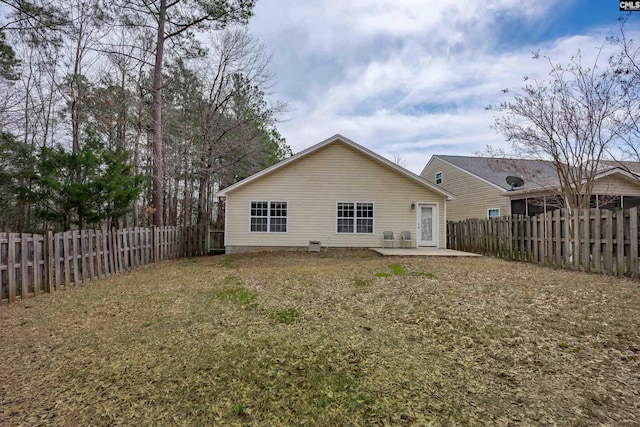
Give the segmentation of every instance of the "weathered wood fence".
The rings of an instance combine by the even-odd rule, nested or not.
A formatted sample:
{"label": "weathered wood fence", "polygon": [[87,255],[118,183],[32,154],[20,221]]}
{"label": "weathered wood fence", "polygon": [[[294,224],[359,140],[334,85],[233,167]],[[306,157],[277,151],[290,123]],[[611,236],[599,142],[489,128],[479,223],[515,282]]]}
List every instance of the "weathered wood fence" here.
{"label": "weathered wood fence", "polygon": [[516,260],[532,262],[555,267],[622,276],[638,277],[639,250],[638,245],[638,207],[627,210],[612,211],[601,209],[568,210],[561,209],[532,217],[516,216],[491,219],[471,219],[458,222],[447,222],[447,230],[448,248]]}
{"label": "weathered wood fence", "polygon": [[196,225],[185,227],[128,228],[117,230],[77,230],[54,234],[50,232],[45,235],[12,233],[0,233],[0,303],[6,303],[55,291],[158,261],[175,258],[205,255],[219,242],[211,242],[208,225]]}

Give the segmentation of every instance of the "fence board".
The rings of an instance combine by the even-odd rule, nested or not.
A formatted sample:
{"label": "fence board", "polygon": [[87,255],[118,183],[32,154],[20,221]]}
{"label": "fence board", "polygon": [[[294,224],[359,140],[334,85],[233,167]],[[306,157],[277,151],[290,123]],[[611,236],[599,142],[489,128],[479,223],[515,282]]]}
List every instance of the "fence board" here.
{"label": "fence board", "polygon": [[73,274],[71,282],[75,285],[79,284],[80,280],[79,255],[79,247],[78,242],[79,238],[79,234],[77,230],[71,232],[72,243],[71,248],[70,258],[72,262],[72,270]]}
{"label": "fence board", "polygon": [[591,264],[590,260],[591,252],[591,237],[590,232],[591,222],[590,209],[583,210],[582,223],[582,241],[584,242],[582,246],[582,253],[581,255],[583,270],[587,272],[591,272]]}
{"label": "fence board", "polygon": [[8,297],[8,301],[12,302],[16,300],[16,289],[15,266],[15,233],[8,233],[7,268]]}
{"label": "fence board", "polygon": [[605,211],[605,242],[606,250],[604,250],[604,267],[607,274],[614,275],[613,253],[614,255],[614,230],[613,213],[610,211]]}
{"label": "fence board", "polygon": [[624,273],[624,212],[619,210],[616,214],[616,274],[621,277]]}
{"label": "fence board", "polygon": [[[99,278],[165,259],[170,259],[183,256],[198,256],[208,253],[211,232],[205,224],[186,227],[160,227],[144,228],[138,227],[119,230],[76,230],[57,233],[48,232],[44,235],[8,233],[0,233],[0,302],[12,302],[74,286]],[[497,250],[501,250],[506,256],[506,245],[510,243],[506,233],[506,219],[493,229],[496,235],[492,242]],[[479,240],[470,241],[475,247],[479,246]],[[213,232],[223,233],[222,229]],[[455,244],[455,239],[450,243]]]}
{"label": "fence board", "polygon": [[628,268],[629,275],[634,279],[638,277],[638,207],[634,207],[629,210],[630,219],[629,236]]}
{"label": "fence board", "polygon": [[[573,213],[566,209],[558,210],[533,217],[514,216],[491,219],[475,219],[447,223],[448,243],[450,248],[510,259],[519,260],[584,271],[608,274],[625,275],[635,278],[640,276],[639,254],[640,248],[638,207],[625,211],[620,210],[615,212],[601,209],[576,209]],[[202,240],[201,227],[194,227],[184,237],[183,244],[186,249],[185,255],[196,254],[210,246],[211,234]]]}
{"label": "fence board", "polygon": [[62,260],[63,242],[62,235],[55,234],[57,235],[52,235],[52,239],[54,243],[54,252],[53,267],[53,271],[55,275],[55,286],[57,290],[60,290],[62,285],[63,279],[62,275],[64,270],[61,264]]}
{"label": "fence board", "polygon": [[45,291],[49,293],[55,289],[54,282],[54,259],[55,255],[54,250],[53,233],[49,230],[46,235],[45,244],[45,259],[47,260],[45,263],[46,272],[45,274],[46,280]]}
{"label": "fence board", "polygon": [[96,259],[98,252],[96,248],[96,244],[95,235],[96,234],[95,230],[87,230],[87,238],[89,254],[88,259],[88,276],[89,280],[93,280],[97,275],[95,270],[96,266]]}
{"label": "fence board", "polygon": [[33,265],[32,269],[33,275],[33,282],[34,296],[37,296],[43,292],[42,288],[42,274],[44,265],[44,253],[43,248],[44,244],[44,240],[43,236],[33,234]]}
{"label": "fence board", "polygon": [[557,209],[558,210],[553,211],[553,222],[555,238],[555,263],[558,267],[562,265],[562,225],[561,210]]}
{"label": "fence board", "polygon": [[592,259],[594,272],[598,273],[602,273],[602,261],[601,257],[602,239],[601,225],[602,223],[602,215],[598,209],[592,209],[592,215],[594,219],[593,223],[594,245],[593,244]]}
{"label": "fence board", "polygon": [[28,235],[24,233],[20,235],[20,274],[21,278],[20,281],[21,299],[27,299],[29,292],[29,250],[28,245],[29,247]]}

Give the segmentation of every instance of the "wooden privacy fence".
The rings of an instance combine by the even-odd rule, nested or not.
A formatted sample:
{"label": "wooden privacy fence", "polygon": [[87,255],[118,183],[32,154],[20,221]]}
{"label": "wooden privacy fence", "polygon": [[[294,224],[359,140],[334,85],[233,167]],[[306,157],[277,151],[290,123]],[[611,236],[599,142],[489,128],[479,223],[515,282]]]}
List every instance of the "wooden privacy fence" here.
{"label": "wooden privacy fence", "polygon": [[75,230],[55,234],[50,232],[45,235],[17,233],[0,233],[0,302],[4,303],[48,293],[91,280],[166,259],[205,255],[212,249],[209,238],[210,234],[206,224],[184,227],[129,228],[117,230]]}
{"label": "wooden privacy fence", "polygon": [[576,210],[560,209],[533,217],[517,216],[488,219],[473,219],[447,223],[448,248],[510,259],[532,262],[555,267],[638,278],[638,207],[627,210],[612,211],[601,209],[590,209]]}

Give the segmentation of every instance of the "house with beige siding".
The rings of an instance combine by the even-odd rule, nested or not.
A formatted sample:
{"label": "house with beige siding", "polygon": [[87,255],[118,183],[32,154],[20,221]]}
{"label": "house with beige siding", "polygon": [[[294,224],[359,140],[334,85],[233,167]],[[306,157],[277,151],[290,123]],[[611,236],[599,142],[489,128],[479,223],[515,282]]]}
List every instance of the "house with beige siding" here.
{"label": "house with beige siding", "polygon": [[[443,189],[456,195],[456,199],[447,203],[447,220],[457,221],[469,218],[488,218],[509,215],[526,215],[530,216],[556,208],[559,204],[548,202],[552,198],[558,198],[553,193],[558,184],[558,174],[552,162],[536,160],[440,155],[433,155],[421,173],[422,177]],[[622,163],[603,161],[595,178],[591,206],[613,209],[640,206],[640,164],[633,162]],[[521,178],[522,182],[517,187],[507,181],[509,176]]]}
{"label": "house with beige siding", "polygon": [[217,196],[226,198],[225,223],[225,253],[308,247],[310,241],[320,242],[322,247],[343,248],[381,247],[383,231],[393,231],[398,239],[402,231],[411,231],[415,246],[446,247],[445,236],[448,204],[456,198],[452,193],[418,176],[341,135],[336,135],[218,192]]}

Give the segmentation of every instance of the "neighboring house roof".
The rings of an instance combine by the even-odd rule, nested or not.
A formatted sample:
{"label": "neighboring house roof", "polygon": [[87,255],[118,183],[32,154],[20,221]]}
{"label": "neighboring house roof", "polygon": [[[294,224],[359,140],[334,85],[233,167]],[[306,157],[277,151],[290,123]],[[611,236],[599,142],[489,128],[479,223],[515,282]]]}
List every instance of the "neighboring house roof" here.
{"label": "neighboring house roof", "polygon": [[619,168],[631,172],[635,174],[640,174],[640,162],[626,161],[617,161],[605,160],[600,162],[604,167],[613,168]]}
{"label": "neighboring house roof", "polygon": [[[513,195],[533,192],[556,187],[560,185],[558,175],[553,162],[540,160],[462,156],[444,155],[434,155],[433,158],[437,158],[447,163],[479,178]],[[604,160],[600,162],[599,171],[595,176],[595,180],[614,174],[618,174],[630,180],[640,181],[640,162],[621,162]],[[524,184],[520,187],[513,189],[506,181],[507,176],[518,176],[524,180]]]}
{"label": "neighboring house roof", "polygon": [[[613,174],[618,175],[634,183],[639,184],[640,182],[640,174],[633,172],[631,172],[618,166],[612,167],[602,167],[600,171],[596,173],[594,177],[594,181],[604,178]],[[534,188],[527,189],[520,188],[509,192],[509,196],[514,195],[538,191],[541,189],[539,187],[537,190]],[[587,180],[583,180],[584,183]]]}
{"label": "neighboring house roof", "polygon": [[342,143],[350,147],[380,164],[393,170],[413,181],[445,197],[449,200],[455,199],[454,195],[434,184],[398,165],[349,139],[339,134],[337,134],[329,138],[269,167],[230,186],[217,192],[216,196],[226,197],[228,193],[232,192],[248,184],[274,172],[292,163],[300,160],[318,150],[330,144],[337,143]]}
{"label": "neighboring house roof", "polygon": [[552,186],[558,184],[558,178],[556,170],[552,162],[536,160],[480,157],[445,155],[434,155],[433,157],[441,160],[480,178],[495,186],[499,187],[505,191],[511,190],[511,186],[505,181],[508,176],[519,176],[525,181],[523,186],[518,190],[528,190],[539,189],[543,186]]}

